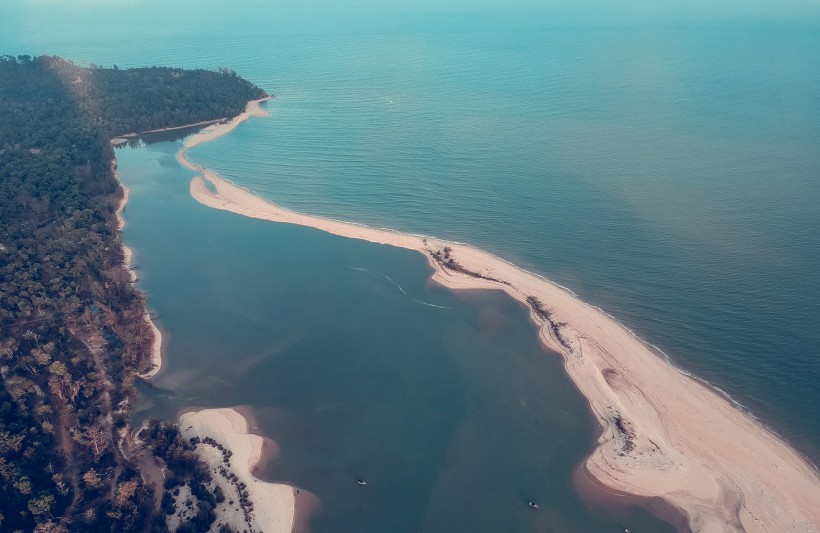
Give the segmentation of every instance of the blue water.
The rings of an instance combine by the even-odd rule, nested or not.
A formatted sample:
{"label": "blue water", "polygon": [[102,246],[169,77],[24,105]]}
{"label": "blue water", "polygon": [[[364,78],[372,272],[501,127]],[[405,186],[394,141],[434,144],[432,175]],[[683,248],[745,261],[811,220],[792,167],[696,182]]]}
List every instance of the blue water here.
{"label": "blue water", "polygon": [[261,194],[298,210],[473,243],[559,282],[609,312],[668,354],[675,364],[720,387],[815,460],[820,460],[820,392],[820,280],[815,266],[820,260],[820,12],[808,3],[687,4],[672,2],[656,9],[635,1],[619,11],[594,1],[543,6],[521,1],[503,10],[487,4],[398,7],[365,2],[328,4],[247,3],[244,9],[215,2],[148,2],[112,5],[90,1],[70,7],[32,3],[0,6],[0,53],[57,54],[89,63],[125,66],[155,64],[214,68],[226,65],[278,96],[268,107],[273,117],[249,122],[226,139],[193,150],[191,156]]}
{"label": "blue water", "polygon": [[701,32],[554,32],[352,36],[335,39],[291,38],[281,45],[289,52],[259,59],[271,69],[270,89],[279,97],[268,106],[274,117],[253,122],[222,142],[194,150],[191,156],[243,185],[296,210],[470,242],[561,283],[611,313],[666,352],[679,366],[719,386],[816,458],[820,417],[814,416],[820,370],[820,280],[814,266],[820,256],[820,68],[813,51],[820,49],[817,35]]}
{"label": "blue water", "polygon": [[222,142],[192,150],[191,157],[269,198],[297,210],[473,243],[573,289],[583,298],[604,308],[664,351],[681,367],[715,384],[817,458],[820,417],[814,416],[820,367],[820,281],[814,269],[820,253],[820,64],[814,57],[820,45],[817,35],[752,32],[571,32],[547,32],[345,36],[337,39],[289,39],[286,54],[263,59],[276,74],[270,83],[279,98],[267,106],[274,117],[253,122]]}
{"label": "blue water", "polygon": [[[175,419],[180,409],[243,405],[254,410],[254,430],[274,439],[281,451],[259,474],[268,480],[285,482],[317,496],[321,505],[310,519],[311,532],[587,531],[620,533],[625,528],[662,533],[673,530],[639,509],[626,506],[611,512],[585,504],[573,486],[572,473],[594,446],[596,427],[585,401],[565,376],[559,355],[541,350],[526,308],[498,291],[451,292],[428,281],[432,270],[420,253],[325,234],[317,230],[256,220],[204,207],[190,197],[188,186],[193,173],[179,166],[174,158],[180,144],[165,143],[117,151],[121,178],[130,189],[124,238],[137,252],[139,283],[166,334],[163,370],[143,392],[135,423],[150,415]],[[526,504],[532,499],[541,505],[536,512]]]}

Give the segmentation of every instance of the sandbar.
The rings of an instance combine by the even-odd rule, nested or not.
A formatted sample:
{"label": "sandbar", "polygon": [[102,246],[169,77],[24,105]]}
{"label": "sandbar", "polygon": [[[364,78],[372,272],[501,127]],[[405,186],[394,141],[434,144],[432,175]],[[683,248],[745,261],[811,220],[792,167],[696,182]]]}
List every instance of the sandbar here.
{"label": "sandbar", "polygon": [[252,117],[266,117],[270,115],[265,109],[261,107],[261,103],[273,98],[269,96],[264,98],[248,102],[245,111],[239,115],[227,121],[222,121],[215,123],[191,136],[186,139],[184,146],[186,149],[191,148],[199,144],[211,141],[223,136],[232,131],[241,123]]}
{"label": "sandbar", "polygon": [[[713,532],[820,532],[820,477],[816,468],[775,434],[705,384],[677,369],[608,313],[577,298],[571,291],[473,246],[293,212],[261,198],[188,160],[185,149],[215,139],[236,127],[241,120],[225,131],[218,129],[191,136],[177,155],[181,164],[201,174],[190,182],[191,196],[204,205],[253,218],[312,227],[341,236],[419,251],[427,258],[434,271],[431,279],[450,289],[499,289],[528,307],[542,343],[563,356],[566,372],[587,400],[602,429],[596,446],[582,466],[600,485],[645,498],[659,498],[685,516],[689,530]],[[262,116],[250,106],[245,116]],[[216,192],[205,186],[208,180]]]}
{"label": "sandbar", "polygon": [[[261,459],[264,446],[272,446],[272,441],[267,441],[261,436],[249,433],[248,422],[238,411],[228,408],[216,409],[207,409],[182,414],[180,418],[180,428],[182,435],[188,438],[198,437],[202,439],[209,437],[232,453],[226,464],[222,450],[209,444],[202,443],[197,445],[197,451],[210,470],[214,481],[221,487],[226,499],[216,507],[217,523],[228,525],[235,531],[253,531],[269,533],[290,533],[294,526],[296,498],[294,489],[287,485],[265,482],[253,476],[253,469]],[[240,497],[237,486],[240,482],[245,484],[249,500],[254,503],[252,512],[247,514],[239,505]],[[221,473],[222,468],[237,476],[237,482],[232,482]]]}

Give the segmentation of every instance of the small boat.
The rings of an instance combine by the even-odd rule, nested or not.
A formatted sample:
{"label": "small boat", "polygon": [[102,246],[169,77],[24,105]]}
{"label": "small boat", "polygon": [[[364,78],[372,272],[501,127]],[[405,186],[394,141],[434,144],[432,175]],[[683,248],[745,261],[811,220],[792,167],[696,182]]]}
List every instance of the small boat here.
{"label": "small boat", "polygon": [[536,503],[532,501],[528,501],[528,506],[533,509],[540,509],[540,506]]}
{"label": "small boat", "polygon": [[366,483],[363,479],[357,479],[357,481],[356,481],[358,485],[367,485],[367,481]]}

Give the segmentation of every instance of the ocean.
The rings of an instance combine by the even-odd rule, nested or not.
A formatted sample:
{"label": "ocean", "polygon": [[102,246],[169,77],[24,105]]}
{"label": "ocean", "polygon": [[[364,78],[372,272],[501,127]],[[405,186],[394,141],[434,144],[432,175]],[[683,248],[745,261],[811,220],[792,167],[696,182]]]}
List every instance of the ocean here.
{"label": "ocean", "polygon": [[[816,462],[820,459],[820,420],[816,408],[820,378],[820,236],[820,72],[817,11],[803,15],[771,14],[755,2],[735,21],[730,9],[697,17],[685,9],[659,18],[585,14],[572,8],[539,11],[530,17],[490,6],[435,11],[356,4],[343,7],[249,3],[253,10],[207,2],[104,4],[89,2],[70,7],[47,3],[0,7],[0,54],[55,54],[87,64],[135,66],[229,67],[277,96],[265,105],[273,116],[247,122],[226,138],[190,150],[190,158],[280,204],[299,211],[471,243],[570,288],[584,300],[599,306],[667,354],[672,363],[717,387]],[[197,271],[198,265],[162,267],[162,256],[150,239],[137,246],[150,306],[159,311],[172,349],[179,338],[164,298],[194,297],[196,289],[150,283],[162,270]],[[395,280],[405,268],[423,274],[421,259],[400,255],[372,270]],[[291,230],[279,258],[319,237]],[[295,479],[300,466],[311,462],[309,447],[291,464],[283,453],[282,469]],[[508,342],[525,344],[529,329],[522,325]],[[350,298],[371,298],[373,290],[357,284]],[[476,312],[490,296],[480,295],[461,312]],[[375,335],[373,328],[350,323],[345,330]],[[273,269],[270,276],[291,276],[296,265]],[[494,301],[490,307],[506,315],[509,302]],[[415,278],[419,299],[428,298],[421,278]],[[295,287],[284,297],[297,302],[304,296]],[[595,438],[592,425],[575,443]],[[298,420],[282,424],[299,434]],[[336,284],[323,286],[327,295],[340,290]],[[234,269],[221,265],[226,280]],[[437,291],[441,299],[461,298]],[[301,322],[293,328],[321,327]]]}
{"label": "ocean", "polygon": [[817,458],[820,418],[813,415],[820,369],[820,283],[814,267],[820,255],[820,67],[811,52],[820,48],[816,35],[680,32],[597,32],[487,33],[347,37],[341,40],[289,41],[289,55],[268,59],[277,100],[268,105],[273,118],[253,122],[222,142],[192,150],[194,159],[268,198],[295,210],[475,244],[572,289],[583,299],[600,306],[669,355],[674,364],[714,384]]}

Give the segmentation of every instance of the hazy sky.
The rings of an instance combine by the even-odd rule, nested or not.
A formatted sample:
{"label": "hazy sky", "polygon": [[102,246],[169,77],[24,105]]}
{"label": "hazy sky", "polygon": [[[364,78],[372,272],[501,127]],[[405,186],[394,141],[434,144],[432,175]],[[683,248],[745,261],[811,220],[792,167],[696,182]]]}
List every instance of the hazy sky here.
{"label": "hazy sky", "polygon": [[534,28],[540,27],[663,26],[722,26],[731,25],[750,26],[795,25],[814,27],[820,26],[820,0],[483,0],[421,0],[407,1],[371,0],[235,0],[227,4],[222,0],[19,0],[15,2],[2,2],[0,8],[0,31],[6,23],[21,19],[31,22],[38,17],[68,16],[88,12],[91,7],[98,18],[128,13],[148,14],[156,10],[166,14],[197,19],[207,19],[211,13],[220,12],[220,23],[241,23],[243,19],[263,13],[276,15],[283,27],[292,31],[327,31],[388,30],[412,24],[415,19],[439,18],[445,29],[482,29],[487,26]]}

